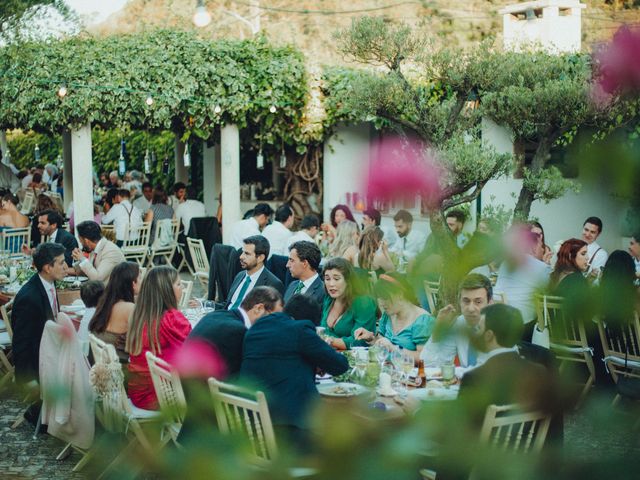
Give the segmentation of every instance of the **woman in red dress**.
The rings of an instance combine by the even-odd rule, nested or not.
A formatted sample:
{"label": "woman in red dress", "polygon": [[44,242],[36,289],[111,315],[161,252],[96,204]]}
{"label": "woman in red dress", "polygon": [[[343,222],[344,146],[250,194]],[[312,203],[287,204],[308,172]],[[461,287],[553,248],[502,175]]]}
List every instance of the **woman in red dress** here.
{"label": "woman in red dress", "polygon": [[177,308],[182,292],[178,273],[172,266],[159,266],[151,269],[143,280],[139,296],[129,323],[126,348],[130,355],[129,370],[128,394],[134,406],[152,411],[158,409],[158,403],[145,356],[148,351],[170,363],[175,353],[181,346],[191,330],[191,324]]}

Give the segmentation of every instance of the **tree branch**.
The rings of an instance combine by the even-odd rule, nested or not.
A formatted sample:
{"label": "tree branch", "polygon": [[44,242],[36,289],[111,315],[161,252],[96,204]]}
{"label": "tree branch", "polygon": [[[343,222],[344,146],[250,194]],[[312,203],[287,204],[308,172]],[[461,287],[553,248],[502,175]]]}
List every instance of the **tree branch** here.
{"label": "tree branch", "polygon": [[377,111],[376,115],[382,118],[384,118],[390,121],[398,124],[411,130],[417,134],[421,138],[427,141],[429,140],[425,130],[420,127],[416,124],[408,120],[399,117],[393,116],[388,113],[384,111]]}

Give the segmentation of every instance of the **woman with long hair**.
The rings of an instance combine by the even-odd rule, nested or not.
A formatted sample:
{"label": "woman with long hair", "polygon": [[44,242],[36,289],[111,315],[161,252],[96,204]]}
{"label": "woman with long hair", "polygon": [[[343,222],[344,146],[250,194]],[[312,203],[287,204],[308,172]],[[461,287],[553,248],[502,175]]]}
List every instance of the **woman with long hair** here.
{"label": "woman with long hair", "polygon": [[384,233],[378,226],[367,226],[363,231],[360,238],[359,251],[355,258],[354,265],[356,267],[362,268],[368,271],[373,271],[378,274],[393,271],[395,267],[389,255],[387,242],[383,239]]}
{"label": "woman with long hair", "polygon": [[125,350],[125,346],[129,323],[129,319],[135,307],[134,300],[140,289],[140,270],[138,264],[134,262],[122,262],[114,267],[110,279],[96,307],[95,312],[89,324],[89,331],[107,343],[113,344],[115,348],[121,363],[128,363],[129,355]]}
{"label": "woman with long hair", "polygon": [[144,222],[151,222],[150,241],[153,242],[157,223],[162,220],[175,218],[175,213],[172,207],[168,203],[169,200],[166,191],[160,186],[156,186],[153,191],[151,206],[145,215]]}
{"label": "woman with long hair", "polygon": [[145,355],[148,350],[169,363],[192,329],[190,323],[178,309],[178,304],[182,293],[182,289],[178,273],[172,266],[156,266],[148,272],[142,284],[137,302],[130,319],[126,345],[126,350],[130,353],[128,393],[133,404],[140,408],[153,410],[158,408],[157,399],[150,375]]}
{"label": "woman with long hair", "polygon": [[599,295],[600,315],[603,320],[610,324],[615,323],[622,325],[633,320],[635,312],[638,306],[638,290],[635,284],[636,278],[635,263],[632,256],[628,252],[621,250],[616,250],[609,256],[603,269],[599,284]]}
{"label": "woman with long hair", "polygon": [[541,224],[537,220],[529,222],[530,231],[538,237],[538,242],[534,250],[534,257],[548,264],[550,264],[553,254],[550,247],[546,244],[546,240],[544,230]]}
{"label": "woman with long hair", "polygon": [[349,207],[343,204],[338,204],[330,211],[330,223],[321,225],[321,229],[325,235],[324,239],[328,244],[332,244],[336,236],[338,226],[343,222],[348,220],[357,224],[357,223]]}
{"label": "woman with long hair", "polygon": [[354,346],[362,346],[367,344],[362,340],[357,340],[353,334],[359,327],[371,331],[375,330],[376,320],[376,303],[371,297],[358,295],[356,285],[357,281],[353,267],[345,258],[336,257],[328,260],[324,265],[323,276],[327,295],[324,302],[321,324],[325,329],[329,345],[338,350],[349,349]]}
{"label": "woman with long hair", "polygon": [[564,291],[571,286],[579,286],[587,284],[584,274],[588,267],[587,248],[587,243],[582,240],[573,238],[564,242],[561,246],[558,252],[557,259],[554,269],[550,276],[550,289],[557,295],[563,296]]}
{"label": "woman with long hair", "polygon": [[346,220],[340,223],[336,231],[336,236],[329,249],[329,255],[332,257],[340,257],[344,258],[353,264],[358,251],[359,232],[357,224],[349,220]]}

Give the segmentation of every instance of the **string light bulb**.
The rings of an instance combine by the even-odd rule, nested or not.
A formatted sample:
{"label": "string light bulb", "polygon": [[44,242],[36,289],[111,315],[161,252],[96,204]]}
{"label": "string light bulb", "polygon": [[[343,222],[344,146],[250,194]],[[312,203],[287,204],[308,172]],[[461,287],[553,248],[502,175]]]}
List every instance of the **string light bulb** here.
{"label": "string light bulb", "polygon": [[145,102],[148,106],[152,106],[154,102],[154,100],[150,94],[146,99]]}
{"label": "string light bulb", "polygon": [[211,14],[207,10],[204,4],[204,0],[198,0],[197,3],[196,10],[193,16],[193,22],[196,27],[203,28],[210,24],[212,19]]}
{"label": "string light bulb", "polygon": [[217,104],[214,108],[214,113],[218,114],[221,113],[222,110],[220,106],[218,105]]}
{"label": "string light bulb", "polygon": [[274,113],[278,110],[277,109],[275,105],[271,105],[269,109],[270,113]]}
{"label": "string light bulb", "polygon": [[65,85],[61,85],[58,90],[57,93],[57,94],[60,98],[64,98],[67,95],[68,91],[66,86]]}
{"label": "string light bulb", "polygon": [[256,158],[256,168],[259,170],[263,170],[264,168],[264,158],[261,147]]}
{"label": "string light bulb", "polygon": [[190,167],[191,165],[191,159],[189,146],[188,142],[185,146],[185,148],[183,156],[183,163],[184,167]]}

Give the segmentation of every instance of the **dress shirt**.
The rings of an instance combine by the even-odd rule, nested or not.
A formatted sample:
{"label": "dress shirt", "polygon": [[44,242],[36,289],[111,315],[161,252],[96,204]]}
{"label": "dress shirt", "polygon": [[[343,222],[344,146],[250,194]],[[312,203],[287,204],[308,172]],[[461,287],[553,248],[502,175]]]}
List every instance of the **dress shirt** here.
{"label": "dress shirt", "polygon": [[400,256],[404,256],[407,260],[415,258],[424,248],[426,237],[423,233],[412,228],[408,234],[404,237],[399,237],[390,250]]}
{"label": "dress shirt", "polygon": [[247,313],[243,308],[239,307],[238,308],[238,309],[243,318],[244,324],[247,329],[250,329],[252,325],[252,324]]}
{"label": "dress shirt", "polygon": [[32,182],[33,176],[32,174],[29,174],[23,178],[21,182],[21,188],[23,189],[27,189],[30,183]]}
{"label": "dress shirt", "polygon": [[607,260],[608,254],[605,250],[600,247],[598,243],[595,241],[587,246],[587,261],[591,263],[587,272],[588,273],[595,269],[602,271]]}
{"label": "dress shirt", "polygon": [[638,259],[634,258],[635,268],[636,273],[640,273],[640,259]]}
{"label": "dress shirt", "polygon": [[131,204],[129,200],[126,200],[114,205],[102,219],[103,224],[114,224],[116,240],[123,241],[128,238],[129,228],[138,226],[142,223],[141,214],[139,210]]}
{"label": "dress shirt", "polygon": [[[244,294],[245,297],[255,286],[258,279],[264,270],[264,266],[250,276],[250,283]],[[239,295],[243,284],[246,280],[246,276],[242,278],[242,279],[238,286],[234,292],[229,305],[233,305],[236,303],[238,295]]]}
{"label": "dress shirt", "polygon": [[313,276],[302,282],[303,287],[302,288],[299,293],[302,294],[306,293],[307,291],[316,280],[319,276],[316,272]]}
{"label": "dress shirt", "polygon": [[288,239],[292,236],[292,232],[280,222],[274,221],[273,223],[265,227],[262,234],[269,241],[270,247],[269,258],[274,254],[288,256],[287,243]]}
{"label": "dress shirt", "polygon": [[141,195],[141,196],[134,200],[133,203],[134,207],[135,207],[143,214],[147,212],[150,208],[151,206],[151,202],[143,195]]}
{"label": "dress shirt", "polygon": [[294,233],[287,239],[286,245],[286,249],[284,255],[288,257],[289,249],[293,243],[300,241],[306,241],[310,242],[315,243],[314,239],[304,230],[299,231]]}
{"label": "dress shirt", "polygon": [[250,236],[261,234],[258,222],[252,217],[247,219],[239,221],[233,225],[230,245],[237,249],[242,248],[244,244],[243,240]]}
{"label": "dress shirt", "polygon": [[54,317],[57,317],[57,300],[55,296],[55,284],[45,280],[40,274],[39,277],[47,294],[48,298]]}
{"label": "dress shirt", "polygon": [[55,243],[56,237],[57,237],[58,229],[56,229],[49,237],[49,242],[54,243]]}
{"label": "dress shirt", "polygon": [[185,234],[189,234],[190,223],[192,218],[202,217],[206,216],[204,203],[196,200],[188,199],[186,201],[178,205],[175,211],[176,218],[180,220],[183,226]]}
{"label": "dress shirt", "polygon": [[439,367],[443,364],[448,363],[452,363],[457,355],[460,366],[464,368],[472,368],[486,362],[486,354],[479,352],[476,353],[476,361],[474,365],[469,365],[469,354],[470,346],[468,324],[461,314],[455,321],[448,332],[442,332],[440,340],[434,341],[431,336],[420,353],[420,358],[425,361],[425,366],[430,367]]}

